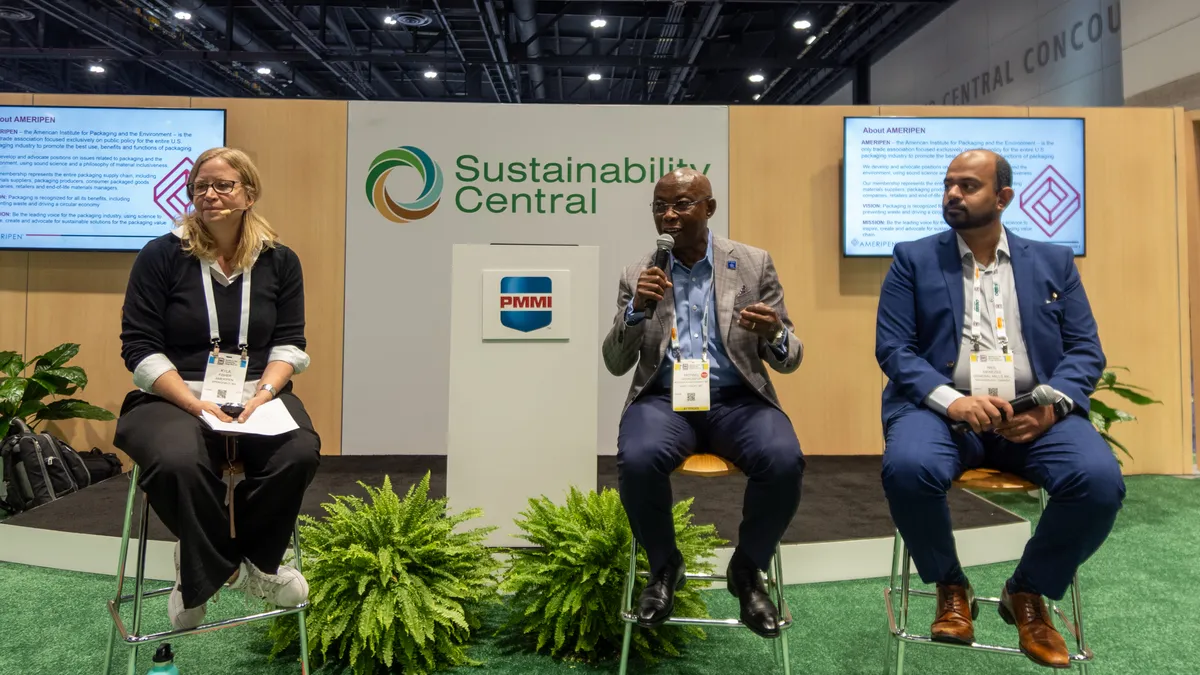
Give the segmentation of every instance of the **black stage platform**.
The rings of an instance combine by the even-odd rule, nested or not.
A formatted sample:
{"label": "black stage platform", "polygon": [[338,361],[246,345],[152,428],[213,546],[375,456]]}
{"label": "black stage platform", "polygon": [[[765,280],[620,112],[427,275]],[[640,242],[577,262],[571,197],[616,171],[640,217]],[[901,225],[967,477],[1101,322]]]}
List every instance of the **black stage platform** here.
{"label": "black stage platform", "polygon": [[[879,478],[880,456],[808,456],[800,509],[783,539],[784,545],[888,537],[894,534]],[[356,481],[379,487],[385,474],[390,475],[394,490],[401,495],[427,471],[431,472],[431,496],[440,497],[445,495],[446,460],[444,456],[325,456],[303,503],[302,513],[318,517],[326,514],[319,504],[330,501],[329,494],[366,496]],[[4,520],[5,525],[119,537],[128,487],[127,474],[101,482],[73,495]],[[742,475],[707,479],[677,475],[673,477],[674,500],[693,497],[694,522],[715,524],[719,535],[735,546],[746,480]],[[956,530],[1010,524],[1023,520],[975,495],[956,488],[948,496]],[[598,457],[598,488],[617,487],[616,459],[610,455]],[[153,514],[149,531],[151,540],[174,540]]]}

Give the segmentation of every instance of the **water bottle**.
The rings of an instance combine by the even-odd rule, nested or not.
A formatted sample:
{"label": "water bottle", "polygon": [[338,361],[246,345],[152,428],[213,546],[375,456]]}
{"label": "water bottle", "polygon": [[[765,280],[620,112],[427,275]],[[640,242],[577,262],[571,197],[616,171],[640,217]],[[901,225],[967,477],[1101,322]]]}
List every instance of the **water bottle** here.
{"label": "water bottle", "polygon": [[174,656],[169,643],[163,643],[157,650],[153,658],[153,664],[151,668],[148,672],[148,675],[179,675],[179,670],[173,663]]}

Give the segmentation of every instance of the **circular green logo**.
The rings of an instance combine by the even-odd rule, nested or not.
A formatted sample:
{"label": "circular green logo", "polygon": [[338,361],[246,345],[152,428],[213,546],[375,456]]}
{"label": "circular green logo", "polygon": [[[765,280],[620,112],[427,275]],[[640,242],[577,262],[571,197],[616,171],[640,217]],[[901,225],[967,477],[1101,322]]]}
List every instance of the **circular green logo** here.
{"label": "circular green logo", "polygon": [[[381,152],[371,163],[365,186],[368,201],[384,218],[397,223],[405,223],[421,219],[431,214],[438,206],[443,185],[443,175],[439,165],[424,151],[413,146],[401,146]],[[401,167],[410,167],[417,170],[424,182],[423,188],[415,200],[406,202],[393,199],[386,187],[387,179],[392,170]]]}

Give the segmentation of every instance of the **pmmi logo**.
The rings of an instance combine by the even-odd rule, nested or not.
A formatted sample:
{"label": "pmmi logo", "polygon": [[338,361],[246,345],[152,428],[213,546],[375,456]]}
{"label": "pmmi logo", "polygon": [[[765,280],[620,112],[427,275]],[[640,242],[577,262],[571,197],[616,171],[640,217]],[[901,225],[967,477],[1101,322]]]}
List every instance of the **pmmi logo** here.
{"label": "pmmi logo", "polygon": [[552,318],[552,278],[541,276],[517,277],[501,277],[500,286],[500,319],[502,326],[522,332],[530,332],[550,326]]}

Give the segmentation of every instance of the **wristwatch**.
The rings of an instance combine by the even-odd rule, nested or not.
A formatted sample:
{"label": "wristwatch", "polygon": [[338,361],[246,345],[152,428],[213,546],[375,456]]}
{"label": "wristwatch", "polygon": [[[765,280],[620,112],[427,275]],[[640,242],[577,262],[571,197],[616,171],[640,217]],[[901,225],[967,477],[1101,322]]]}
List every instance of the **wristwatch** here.
{"label": "wristwatch", "polygon": [[1072,403],[1068,401],[1065,397],[1060,397],[1054,404],[1054,409],[1056,420],[1062,420],[1070,413],[1073,407]]}
{"label": "wristwatch", "polygon": [[277,398],[278,392],[274,386],[268,383],[262,383],[259,388],[259,391],[264,390],[268,391],[271,395],[272,399]]}

